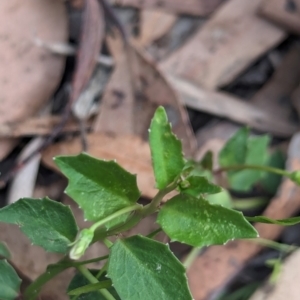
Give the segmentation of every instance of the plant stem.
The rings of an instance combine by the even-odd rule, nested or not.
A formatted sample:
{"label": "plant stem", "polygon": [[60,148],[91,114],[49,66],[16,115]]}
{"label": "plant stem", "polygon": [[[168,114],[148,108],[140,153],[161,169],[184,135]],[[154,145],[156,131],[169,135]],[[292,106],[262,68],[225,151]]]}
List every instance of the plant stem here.
{"label": "plant stem", "polygon": [[108,263],[108,261],[106,261],[106,263],[104,265],[99,271],[96,276],[97,280],[98,279],[103,275],[103,273],[107,271]]}
{"label": "plant stem", "polygon": [[257,238],[255,239],[249,239],[249,241],[254,242],[263,246],[265,246],[276,250],[282,252],[289,253],[298,249],[299,247],[297,246],[280,243],[272,240],[261,238]]}
{"label": "plant stem", "polygon": [[103,242],[106,246],[108,249],[113,245],[113,242],[112,242],[106,238],[103,240]]}
{"label": "plant stem", "polygon": [[155,230],[147,235],[146,237],[153,239],[158,233],[162,231],[162,228],[159,228]]}
{"label": "plant stem", "polygon": [[159,191],[150,203],[142,208],[143,209],[135,210],[134,216],[133,214],[123,225],[113,228],[112,229],[105,232],[95,232],[95,236],[93,240],[94,243],[98,240],[105,238],[107,236],[115,235],[128,230],[135,226],[137,224],[138,224],[141,219],[146,217],[147,216],[156,212],[157,208],[164,197],[166,195],[170,192],[174,190],[177,186],[178,184],[176,179],[171,185],[160,191]]}
{"label": "plant stem", "polygon": [[42,274],[34,281],[28,286],[24,294],[26,300],[27,299],[35,299],[43,285],[45,284],[60,273],[67,269],[71,267],[76,267],[82,265],[100,261],[109,258],[109,254],[104,256],[84,261],[71,261],[67,258],[66,257],[61,260],[55,264],[52,264],[48,266],[46,271]]}
{"label": "plant stem", "polygon": [[75,267],[81,265],[90,264],[88,263],[98,262],[102,260],[104,260],[110,257],[108,256],[110,255],[106,255],[104,256],[98,257],[93,259],[81,261],[70,262],[70,266],[74,266]]}
{"label": "plant stem", "polygon": [[136,204],[135,205],[127,207],[124,208],[116,212],[101,220],[97,222],[90,227],[91,230],[94,231],[99,227],[112,220],[126,213],[131,212],[135,210],[140,210],[144,207],[140,206],[142,205]]}
{"label": "plant stem", "polygon": [[217,169],[218,170],[213,171],[214,174],[218,174],[222,172],[247,169],[263,171],[272,173],[280,175],[289,177],[291,173],[285,170],[279,169],[273,167],[262,165],[250,165],[244,164],[246,165],[234,165]]}
{"label": "plant stem", "polygon": [[189,269],[192,264],[198,256],[201,250],[202,249],[198,247],[194,247],[187,256],[183,262],[183,266],[187,269]]}
{"label": "plant stem", "polygon": [[[81,274],[88,279],[90,283],[97,283],[99,282],[97,278],[93,276],[93,275],[85,266],[81,265],[76,267]],[[107,289],[101,289],[99,290],[98,291],[108,300],[116,300]]]}
{"label": "plant stem", "polygon": [[158,192],[154,198],[152,199],[151,203],[145,206],[142,211],[142,214],[144,217],[156,212],[157,208],[164,197],[165,196],[170,192],[176,189],[178,183],[176,179],[172,184],[168,186],[164,189]]}
{"label": "plant stem", "polygon": [[233,199],[232,204],[234,209],[241,210],[254,209],[262,206],[267,204],[269,200],[265,198],[255,197],[253,198],[237,199]]}

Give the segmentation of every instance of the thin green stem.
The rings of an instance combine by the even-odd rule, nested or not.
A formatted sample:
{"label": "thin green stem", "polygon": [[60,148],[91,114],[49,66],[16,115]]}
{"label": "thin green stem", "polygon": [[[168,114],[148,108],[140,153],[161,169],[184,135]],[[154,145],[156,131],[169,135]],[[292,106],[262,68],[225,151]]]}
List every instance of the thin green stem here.
{"label": "thin green stem", "polygon": [[135,210],[134,214],[123,224],[120,226],[113,228],[110,230],[106,232],[100,231],[100,230],[95,232],[95,235],[93,241],[94,242],[98,240],[102,239],[108,236],[115,235],[128,230],[130,229],[139,223],[141,219],[156,212],[158,207],[160,203],[167,194],[175,189],[177,189],[176,188],[178,184],[176,179],[171,185],[160,191],[159,191],[150,203],[139,210]]}
{"label": "thin green stem", "polygon": [[135,205],[127,207],[124,208],[116,212],[101,220],[97,222],[90,227],[91,230],[94,231],[99,227],[110,221],[111,221],[116,218],[117,218],[122,215],[126,213],[128,213],[136,210],[140,210],[144,207],[140,206],[142,205],[136,204]]}
{"label": "thin green stem", "polygon": [[105,238],[103,241],[103,242],[109,250],[110,246],[111,248],[113,244],[114,243],[109,240],[109,239]]}
{"label": "thin green stem", "polygon": [[155,230],[147,235],[146,237],[153,239],[158,233],[162,231],[162,228],[159,228]]}
{"label": "thin green stem", "polygon": [[66,257],[61,260],[55,264],[52,264],[48,266],[46,271],[42,274],[33,282],[28,286],[24,294],[26,300],[27,299],[35,299],[43,285],[45,284],[60,273],[69,268],[96,262],[107,259],[110,255],[106,255],[104,256],[98,257],[93,259],[82,261],[74,261],[68,260],[70,259]]}
{"label": "thin green stem", "polygon": [[158,192],[154,198],[152,199],[151,203],[147,205],[143,208],[142,213],[143,216],[147,216],[155,212],[156,212],[157,209],[160,203],[167,194],[176,189],[178,183],[176,179],[173,183],[164,189]]}
{"label": "thin green stem", "polygon": [[244,210],[257,208],[263,206],[267,204],[269,200],[265,198],[256,197],[254,198],[236,199],[233,199],[232,204],[234,209],[240,210]]}
{"label": "thin green stem", "polygon": [[[81,274],[87,279],[88,279],[90,283],[97,283],[99,282],[97,278],[95,277],[94,276],[85,266],[81,265],[76,267]],[[104,297],[108,300],[116,300],[107,289],[101,289],[99,290],[98,290],[102,295]]]}
{"label": "thin green stem", "polygon": [[78,261],[70,262],[70,266],[74,266],[75,267],[80,265],[84,265],[92,263],[102,261],[100,260],[104,260],[110,257],[108,256],[110,255],[107,255],[99,257],[93,259],[81,261]]}
{"label": "thin green stem", "polygon": [[106,261],[106,263],[104,265],[99,271],[96,276],[97,279],[99,279],[104,273],[105,272],[107,271],[108,263],[108,261]]}
{"label": "thin green stem", "polygon": [[258,238],[254,239],[249,239],[249,241],[274,249],[280,251],[280,252],[289,253],[298,249],[299,247],[297,246],[285,244],[262,238]]}
{"label": "thin green stem", "polygon": [[250,165],[244,164],[246,165],[234,165],[218,169],[213,172],[214,174],[218,174],[222,172],[240,170],[247,169],[263,171],[272,173],[280,175],[289,177],[291,173],[285,170],[279,169],[273,167],[262,165]]}
{"label": "thin green stem", "polygon": [[187,256],[183,262],[183,266],[187,269],[189,269],[192,264],[198,256],[201,251],[202,248],[196,247],[194,247]]}

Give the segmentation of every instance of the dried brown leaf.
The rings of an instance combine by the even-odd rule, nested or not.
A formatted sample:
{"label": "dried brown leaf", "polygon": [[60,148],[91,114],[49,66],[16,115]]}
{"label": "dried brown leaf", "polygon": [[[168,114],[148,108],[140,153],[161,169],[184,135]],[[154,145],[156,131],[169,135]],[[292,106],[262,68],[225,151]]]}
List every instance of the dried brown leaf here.
{"label": "dried brown leaf", "polygon": [[180,103],[177,95],[153,62],[140,50],[135,46],[128,44],[124,45],[120,36],[116,35],[113,39],[108,40],[114,56],[116,60],[116,66],[113,74],[108,84],[103,97],[103,106],[95,123],[94,131],[96,131],[131,134],[135,134],[147,141],[149,124],[158,105],[164,105],[166,109],[173,126],[173,130],[183,142],[183,147],[185,152],[188,156],[192,156],[195,149],[196,142],[191,128],[187,114],[184,108]]}
{"label": "dried brown leaf", "polygon": [[158,10],[142,10],[140,14],[140,33],[137,41],[141,47],[145,47],[149,45],[154,41],[166,34],[172,27],[176,21],[177,17],[176,15]]}
{"label": "dried brown leaf", "polygon": [[[51,116],[38,117],[34,117],[20,122],[9,122],[0,124],[0,137],[18,137],[48,135],[52,133],[53,129],[62,121],[60,116],[49,115]],[[62,133],[67,132],[78,132],[79,130],[78,122],[74,120],[70,120],[65,126],[62,131]],[[87,129],[91,128],[91,121],[87,121],[86,128]]]}
{"label": "dried brown leaf", "polygon": [[138,0],[111,0],[110,2],[113,4],[125,6],[130,6],[135,7],[141,9],[158,9],[173,13],[180,14],[189,14],[199,16],[205,16],[213,12],[217,7],[223,0],[185,0],[184,2],[180,0],[163,0],[159,1],[155,0],[146,0],[142,1]]}
{"label": "dried brown leaf", "polygon": [[257,11],[262,0],[229,0],[220,7],[216,12],[185,45],[168,57],[161,65],[164,71],[205,88],[212,89],[228,84],[235,78],[262,54],[282,41],[286,36],[285,31],[257,16]]}
{"label": "dried brown leaf", "polygon": [[117,33],[119,32],[114,32],[114,37],[107,37],[107,43],[115,61],[115,67],[103,94],[100,113],[94,124],[94,132],[108,132],[118,134],[134,134],[134,122],[135,122],[133,113],[134,99],[134,94],[129,56],[130,46],[124,43],[122,36]]}
{"label": "dried brown leaf", "polygon": [[82,22],[81,35],[77,57],[77,61],[72,84],[71,101],[72,102],[77,100],[80,94],[86,86],[92,75],[95,68],[102,44],[102,41],[104,37],[104,33],[105,27],[103,11],[99,4],[97,0],[85,0],[85,7]]}
{"label": "dried brown leaf", "polygon": [[202,88],[180,78],[168,75],[168,79],[173,85],[177,92],[180,94],[182,102],[189,107],[197,110],[207,112],[214,115],[228,118],[239,123],[244,124],[264,132],[268,132],[277,136],[288,137],[298,131],[298,126],[285,119],[279,118],[267,109],[260,108],[251,103],[248,103],[238,98],[222,92],[212,91]]}
{"label": "dried brown leaf", "polygon": [[299,9],[300,5],[300,1],[298,0],[289,1],[285,0],[264,0],[261,5],[259,13],[266,18],[290,32],[300,35],[300,11]]}
{"label": "dried brown leaf", "polygon": [[[32,0],[23,1],[13,0],[2,0],[0,3],[0,55],[1,59],[0,82],[0,88],[1,92],[0,101],[0,123],[11,121],[24,120],[38,111],[50,97],[56,88],[61,79],[65,61],[65,58],[53,55],[46,50],[38,47],[34,44],[33,39],[34,33],[45,41],[66,42],[68,33],[67,30],[67,18],[64,4],[59,0],[48,1]],[[7,155],[16,142],[13,140],[2,139],[0,149],[0,160]]]}
{"label": "dried brown leaf", "polygon": [[183,145],[183,149],[186,155],[191,157],[194,153],[196,145],[195,137],[194,136],[185,107],[181,104],[178,95],[154,62],[140,49],[136,45],[131,52],[131,63],[133,74],[133,80],[135,88],[135,104],[134,121],[136,125],[135,132],[146,139],[148,136],[148,130],[151,119],[158,105],[163,105],[167,112],[169,119],[172,124],[172,128],[175,133],[182,141]]}

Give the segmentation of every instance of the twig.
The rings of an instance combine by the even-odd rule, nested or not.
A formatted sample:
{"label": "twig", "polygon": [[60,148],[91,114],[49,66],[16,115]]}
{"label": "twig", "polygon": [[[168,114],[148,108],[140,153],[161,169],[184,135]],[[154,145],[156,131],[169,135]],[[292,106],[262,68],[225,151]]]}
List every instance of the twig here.
{"label": "twig", "polygon": [[98,0],[99,2],[102,6],[108,21],[110,21],[112,25],[118,29],[121,34],[122,37],[125,44],[128,44],[128,37],[125,29],[123,25],[120,21],[118,17],[115,12],[111,6],[107,1],[108,0]]}

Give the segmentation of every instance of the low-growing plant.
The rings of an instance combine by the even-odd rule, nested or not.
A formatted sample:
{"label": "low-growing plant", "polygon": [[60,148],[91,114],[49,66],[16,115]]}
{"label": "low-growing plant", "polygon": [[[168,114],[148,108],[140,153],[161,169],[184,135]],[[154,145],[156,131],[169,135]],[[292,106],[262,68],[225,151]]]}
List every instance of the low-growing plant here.
{"label": "low-growing plant", "polygon": [[[259,234],[249,222],[254,221],[288,225],[294,224],[300,221],[297,217],[284,220],[272,220],[262,216],[247,218],[240,212],[230,208],[230,202],[221,202],[230,195],[214,182],[214,177],[226,172],[229,185],[233,189],[247,191],[259,181],[264,183],[267,188],[279,180],[282,174],[299,183],[299,173],[274,168],[271,161],[278,161],[267,154],[268,136],[250,138],[248,128],[241,129],[229,140],[220,153],[219,158],[220,169],[213,170],[213,156],[209,151],[201,161],[186,160],[183,155],[181,143],[172,132],[164,107],[159,107],[153,117],[149,131],[149,141],[157,192],[156,196],[146,205],[142,205],[137,202],[141,194],[138,188],[135,175],[129,173],[114,161],[99,160],[84,153],[76,156],[60,156],[55,158],[55,162],[63,174],[68,178],[69,182],[66,192],[82,209],[85,219],[93,223],[91,227],[80,230],[70,208],[48,198],[39,199],[23,198],[12,204],[0,209],[0,222],[18,225],[23,233],[29,238],[32,244],[40,246],[47,251],[63,254],[63,258],[56,263],[48,266],[46,271],[27,287],[22,297],[27,300],[36,299],[43,285],[55,276],[68,268],[74,268],[78,271],[66,291],[71,299],[94,299],[151,300],[155,299],[172,300],[187,300],[192,298],[188,285],[184,267],[171,251],[168,245],[155,240],[156,234],[161,231],[165,232],[172,242],[177,241],[197,248],[207,246],[226,243],[235,239],[255,239]],[[21,280],[9,262],[9,251],[0,243],[0,299],[12,300],[18,297]],[[123,237],[122,233],[137,225],[142,219],[157,212],[158,229],[147,236],[138,235]],[[109,251],[108,255],[87,260],[80,260],[89,246],[97,242],[105,243]],[[104,266],[99,270],[90,270],[85,266],[90,263],[104,261]],[[166,202],[162,201],[172,192],[173,196]]]}

